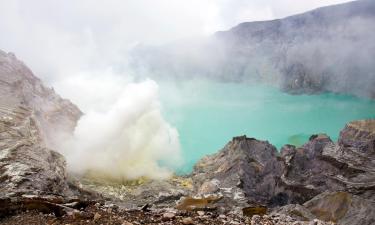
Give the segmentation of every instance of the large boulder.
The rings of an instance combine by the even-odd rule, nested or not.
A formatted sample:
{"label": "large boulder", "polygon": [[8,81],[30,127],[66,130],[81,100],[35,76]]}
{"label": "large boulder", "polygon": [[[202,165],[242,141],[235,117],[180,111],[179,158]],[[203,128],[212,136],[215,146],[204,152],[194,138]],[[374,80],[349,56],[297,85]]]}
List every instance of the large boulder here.
{"label": "large boulder", "polygon": [[266,141],[260,141],[253,138],[247,138],[245,135],[240,137],[236,137],[230,142],[220,151],[214,155],[203,157],[195,166],[192,175],[193,182],[198,195],[218,194],[233,200],[237,205],[246,206],[254,203],[267,205],[275,194],[276,183],[281,174],[282,164],[277,155],[277,151],[275,147]]}

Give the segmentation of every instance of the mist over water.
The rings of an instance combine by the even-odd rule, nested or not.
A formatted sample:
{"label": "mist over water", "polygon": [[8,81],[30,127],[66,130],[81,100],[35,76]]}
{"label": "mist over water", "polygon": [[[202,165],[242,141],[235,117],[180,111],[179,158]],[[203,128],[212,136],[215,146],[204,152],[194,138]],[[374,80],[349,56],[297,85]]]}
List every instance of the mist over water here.
{"label": "mist over water", "polygon": [[162,113],[165,119],[178,130],[185,165],[176,172],[183,173],[190,172],[195,162],[205,155],[214,153],[221,149],[232,137],[242,135],[268,141],[279,149],[285,144],[292,144],[297,146],[305,143],[312,134],[321,133],[326,133],[336,142],[340,131],[347,122],[358,119],[375,118],[375,100],[363,99],[347,95],[340,95],[329,93],[317,95],[292,95],[282,92],[275,88],[258,84],[234,83],[223,83],[206,80],[193,80],[181,82],[173,82],[159,81],[162,106]]}

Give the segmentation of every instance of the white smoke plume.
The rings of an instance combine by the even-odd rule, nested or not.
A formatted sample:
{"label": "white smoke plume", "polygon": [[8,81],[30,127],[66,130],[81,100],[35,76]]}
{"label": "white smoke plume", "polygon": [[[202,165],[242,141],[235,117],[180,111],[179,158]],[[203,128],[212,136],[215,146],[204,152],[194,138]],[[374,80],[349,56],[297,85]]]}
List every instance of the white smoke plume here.
{"label": "white smoke plume", "polygon": [[106,111],[90,111],[82,117],[77,126],[73,137],[67,141],[62,145],[62,150],[69,163],[69,167],[73,172],[84,173],[88,171],[98,172],[104,175],[108,175],[113,178],[130,179],[135,179],[142,176],[159,179],[168,177],[171,171],[159,164],[162,163],[170,168],[178,166],[181,161],[179,150],[178,132],[165,121],[160,112],[160,104],[158,100],[158,87],[156,83],[150,80],[139,83],[131,83],[126,86],[120,95],[116,97],[117,100]]}

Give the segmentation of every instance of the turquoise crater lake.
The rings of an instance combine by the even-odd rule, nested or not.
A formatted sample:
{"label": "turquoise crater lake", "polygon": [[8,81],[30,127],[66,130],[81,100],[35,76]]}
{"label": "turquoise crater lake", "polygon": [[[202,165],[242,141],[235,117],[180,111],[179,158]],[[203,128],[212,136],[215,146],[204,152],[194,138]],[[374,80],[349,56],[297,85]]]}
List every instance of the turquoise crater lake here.
{"label": "turquoise crater lake", "polygon": [[189,81],[184,83],[168,82],[159,82],[163,114],[167,121],[178,129],[185,165],[177,172],[182,173],[190,172],[194,164],[205,155],[214,153],[221,149],[233,136],[245,135],[263,140],[267,140],[279,149],[285,144],[300,145],[307,141],[310,135],[318,133],[327,133],[333,140],[337,140],[340,131],[347,122],[358,119],[375,118],[375,100],[363,99],[347,95],[339,95],[330,93],[315,95],[292,95],[282,92],[275,88],[266,86],[235,83],[222,83],[206,81]]}

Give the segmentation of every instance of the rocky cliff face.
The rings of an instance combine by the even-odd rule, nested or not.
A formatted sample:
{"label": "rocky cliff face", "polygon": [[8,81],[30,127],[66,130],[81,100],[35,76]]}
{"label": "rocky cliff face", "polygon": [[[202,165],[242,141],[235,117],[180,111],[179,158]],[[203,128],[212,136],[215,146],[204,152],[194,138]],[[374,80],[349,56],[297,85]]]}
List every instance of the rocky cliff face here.
{"label": "rocky cliff face", "polygon": [[57,95],[53,89],[45,87],[39,78],[37,78],[25,64],[17,59],[12,53],[6,53],[0,50],[0,94],[1,98],[0,103],[0,107],[6,110],[15,106],[23,106],[29,108],[32,112],[35,118],[35,121],[40,129],[41,136],[45,144],[46,144],[50,147],[55,147],[56,136],[66,133],[71,133],[82,113],[78,108],[68,100],[64,99]]}
{"label": "rocky cliff face", "polygon": [[249,22],[242,23],[228,31],[218,32],[208,39],[181,43],[176,43],[166,46],[149,48],[145,46],[139,46],[133,53],[133,66],[139,69],[139,73],[148,76],[155,76],[181,79],[195,77],[202,77],[226,81],[235,81],[262,82],[271,84],[291,93],[314,93],[327,91],[342,93],[348,93],[360,96],[375,97],[374,87],[375,83],[375,66],[371,60],[375,57],[375,33],[373,28],[375,23],[375,2],[371,0],[360,0],[347,3],[321,8],[301,14],[269,21]]}
{"label": "rocky cliff face", "polygon": [[68,190],[65,160],[60,154],[50,149],[55,144],[53,141],[56,136],[60,135],[60,132],[72,132],[81,113],[79,109],[69,101],[61,98],[51,89],[45,87],[39,79],[35,77],[29,69],[11,53],[0,52],[0,164],[0,197],[5,197],[18,196],[24,194],[28,194],[45,195],[49,194],[62,195],[68,195]]}
{"label": "rocky cliff face", "polygon": [[44,143],[35,117],[32,110],[24,106],[0,108],[0,167],[0,198],[19,196],[23,194],[48,195],[48,194],[63,195],[67,193],[67,186],[65,166],[65,161],[62,155],[47,148]]}
{"label": "rocky cliff face", "polygon": [[[218,153],[204,158],[196,164],[192,177],[197,195],[202,196],[218,195],[223,197],[217,204],[231,204],[253,210],[263,206],[274,207],[283,206],[278,212],[289,214],[297,219],[309,219],[317,218],[328,221],[339,222],[343,224],[372,224],[375,220],[372,212],[368,214],[375,206],[375,175],[374,171],[375,153],[374,143],[375,139],[375,120],[362,120],[348,123],[345,128],[341,131],[338,143],[334,143],[329,137],[323,134],[313,135],[308,143],[298,148],[290,145],[284,146],[279,155],[273,146],[267,142],[245,137],[237,137],[230,142]],[[360,213],[361,217],[355,215]]]}

